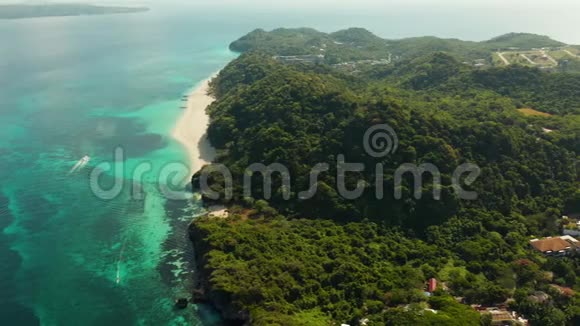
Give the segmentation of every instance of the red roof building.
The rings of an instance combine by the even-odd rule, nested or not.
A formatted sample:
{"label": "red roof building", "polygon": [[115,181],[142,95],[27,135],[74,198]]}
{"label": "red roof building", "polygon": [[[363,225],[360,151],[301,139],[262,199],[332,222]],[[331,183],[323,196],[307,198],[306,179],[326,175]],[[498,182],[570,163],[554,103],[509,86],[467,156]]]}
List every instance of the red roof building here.
{"label": "red roof building", "polygon": [[437,280],[434,278],[432,278],[428,280],[428,292],[432,293],[433,292],[436,290],[437,286]]}
{"label": "red roof building", "polygon": [[562,237],[551,237],[540,239],[534,239],[530,241],[530,245],[535,249],[547,255],[564,255],[572,251],[576,250],[577,240],[573,238],[568,236]]}

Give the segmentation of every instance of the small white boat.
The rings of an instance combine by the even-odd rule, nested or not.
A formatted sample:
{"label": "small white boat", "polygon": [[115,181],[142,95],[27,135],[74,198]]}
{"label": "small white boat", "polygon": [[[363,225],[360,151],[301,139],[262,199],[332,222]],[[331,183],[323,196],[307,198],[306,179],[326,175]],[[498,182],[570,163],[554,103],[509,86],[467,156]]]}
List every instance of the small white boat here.
{"label": "small white boat", "polygon": [[81,169],[89,163],[90,159],[91,158],[87,155],[86,155],[80,159],[73,167],[69,172],[69,174],[77,171]]}

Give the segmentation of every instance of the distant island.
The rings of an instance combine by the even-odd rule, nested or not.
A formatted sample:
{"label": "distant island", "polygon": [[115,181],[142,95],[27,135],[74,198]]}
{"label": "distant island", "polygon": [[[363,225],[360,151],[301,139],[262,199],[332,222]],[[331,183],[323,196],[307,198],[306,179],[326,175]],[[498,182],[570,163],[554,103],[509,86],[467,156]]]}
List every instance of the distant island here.
{"label": "distant island", "polygon": [[142,7],[127,7],[101,6],[86,4],[16,4],[12,5],[0,5],[0,19],[20,19],[29,18],[48,17],[71,16],[94,15],[121,14],[143,12],[148,11],[150,8]]}
{"label": "distant island", "polygon": [[362,28],[352,28],[332,33],[325,33],[309,28],[289,29],[279,28],[269,32],[262,29],[257,29],[230,44],[230,49],[237,52],[260,51],[278,56],[283,61],[314,61],[332,65],[343,70],[357,70],[362,65],[372,64],[376,65],[393,63],[405,60],[411,60],[433,52],[445,52],[466,64],[481,68],[514,64],[538,68],[548,71],[558,70],[568,72],[580,71],[580,48],[552,39],[547,36],[528,33],[510,33],[479,42],[440,38],[431,36],[413,37],[401,39],[383,39]]}

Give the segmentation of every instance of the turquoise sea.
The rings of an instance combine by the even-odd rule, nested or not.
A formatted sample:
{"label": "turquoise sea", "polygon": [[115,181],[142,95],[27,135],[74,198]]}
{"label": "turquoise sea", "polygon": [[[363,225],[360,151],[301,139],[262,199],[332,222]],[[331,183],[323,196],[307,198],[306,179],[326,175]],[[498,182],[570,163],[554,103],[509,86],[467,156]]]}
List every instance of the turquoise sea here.
{"label": "turquoise sea", "polygon": [[[365,27],[386,38],[429,34],[478,40],[514,30],[542,32],[537,17],[554,19],[545,33],[565,41],[580,43],[579,36],[569,32],[578,30],[577,19],[558,19],[549,12],[538,10],[536,16],[521,16],[517,22],[505,12],[499,19],[490,11],[473,20],[473,9],[466,10],[453,21],[436,10],[386,9],[368,14],[343,11],[322,11],[306,15],[294,10],[269,12],[263,8],[191,8],[156,8],[145,14],[82,17],[48,18],[0,22],[0,179],[0,325],[220,325],[219,320],[209,307],[198,306],[181,311],[173,310],[173,299],[190,293],[193,272],[192,251],[184,230],[192,217],[203,212],[195,200],[168,201],[160,192],[156,174],[166,163],[187,161],[183,148],[170,137],[170,131],[180,114],[181,96],[235,57],[226,47],[230,42],[256,27],[311,26],[330,31],[351,26]],[[104,188],[120,181],[124,186],[120,195],[110,200],[100,199],[91,189],[88,176],[100,163],[112,161],[116,147],[124,148],[125,172],[144,162],[151,164],[153,171],[136,181],[130,172],[120,175],[107,171],[101,180]],[[86,154],[92,158],[80,171],[68,172]],[[132,190],[135,184],[143,190],[143,198],[136,198]]]}
{"label": "turquoise sea", "polygon": [[[184,16],[145,15],[36,19],[0,23],[0,38],[11,42],[0,45],[0,231],[0,325],[135,325],[178,325],[199,320],[211,325],[212,313],[203,307],[178,312],[173,310],[173,299],[188,295],[192,278],[191,251],[185,232],[187,224],[200,209],[195,201],[166,202],[155,182],[158,170],[166,163],[187,161],[183,148],[170,137],[170,131],[181,113],[181,95],[218,70],[237,55],[227,49],[228,44],[239,32],[215,30],[210,36],[202,30],[204,26]],[[139,163],[150,163],[153,170],[141,180],[132,180],[132,174],[114,175],[110,172],[100,179],[105,189],[115,180],[123,180],[124,192],[112,200],[101,200],[90,190],[89,174],[100,162],[111,162],[117,145],[124,149],[126,173]],[[92,158],[83,169],[69,174],[71,169],[86,154]],[[136,199],[132,191],[133,181],[139,182],[143,189],[144,199]]]}

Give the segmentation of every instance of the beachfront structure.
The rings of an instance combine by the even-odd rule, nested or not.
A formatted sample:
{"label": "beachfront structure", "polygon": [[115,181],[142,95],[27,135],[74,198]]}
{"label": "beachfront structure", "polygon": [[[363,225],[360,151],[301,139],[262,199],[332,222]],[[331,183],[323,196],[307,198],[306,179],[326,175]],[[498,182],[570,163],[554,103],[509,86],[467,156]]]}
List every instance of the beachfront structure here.
{"label": "beachfront structure", "polygon": [[568,255],[577,251],[580,247],[580,242],[576,239],[568,235],[558,237],[549,237],[541,239],[534,239],[530,240],[530,245],[536,250],[546,255],[553,256],[561,256]]}

